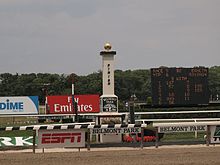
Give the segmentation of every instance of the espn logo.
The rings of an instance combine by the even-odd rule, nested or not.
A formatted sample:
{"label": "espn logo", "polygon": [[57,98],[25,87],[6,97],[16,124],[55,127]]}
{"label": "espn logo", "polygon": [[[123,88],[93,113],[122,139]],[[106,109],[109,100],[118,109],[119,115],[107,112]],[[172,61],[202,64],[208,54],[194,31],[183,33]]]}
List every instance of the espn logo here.
{"label": "espn logo", "polygon": [[68,141],[70,143],[80,143],[81,141],[82,133],[43,133],[42,136],[41,143],[44,144],[64,143]]}

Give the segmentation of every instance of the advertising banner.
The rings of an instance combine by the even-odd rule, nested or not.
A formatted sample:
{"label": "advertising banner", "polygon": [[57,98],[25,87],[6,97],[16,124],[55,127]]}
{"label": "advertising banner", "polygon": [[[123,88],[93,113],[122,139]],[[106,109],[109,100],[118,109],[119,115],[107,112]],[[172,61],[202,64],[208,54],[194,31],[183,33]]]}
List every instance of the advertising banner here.
{"label": "advertising banner", "polygon": [[85,131],[81,130],[39,130],[38,135],[38,148],[54,148],[73,147],[77,147],[77,148],[81,147],[85,147]]}
{"label": "advertising banner", "polygon": [[194,126],[166,126],[158,127],[158,132],[161,133],[167,133],[182,132],[192,132],[199,131],[197,132],[201,131],[202,132],[207,130],[207,126],[205,125],[196,125]]}
{"label": "advertising banner", "polygon": [[119,134],[134,133],[141,133],[141,129],[140,127],[136,127],[134,128],[94,128],[90,130],[91,134]]}
{"label": "advertising banner", "polygon": [[[47,102],[48,112],[46,113],[55,114],[72,114],[75,112],[72,105],[72,96],[47,96],[46,98]],[[78,113],[96,113],[100,112],[99,97],[99,95],[74,95],[74,101],[77,103]]]}
{"label": "advertising banner", "polygon": [[32,146],[33,144],[33,137],[31,136],[27,137],[0,137],[0,147],[3,147],[8,146],[6,147],[13,146]]}
{"label": "advertising banner", "polygon": [[211,137],[211,143],[220,143],[220,125],[216,125],[218,126],[210,126],[211,135],[210,139]]}
{"label": "advertising banner", "polygon": [[18,97],[0,97],[0,115],[13,115],[34,114],[38,114],[38,107],[39,103],[38,100],[38,96],[22,96]]}

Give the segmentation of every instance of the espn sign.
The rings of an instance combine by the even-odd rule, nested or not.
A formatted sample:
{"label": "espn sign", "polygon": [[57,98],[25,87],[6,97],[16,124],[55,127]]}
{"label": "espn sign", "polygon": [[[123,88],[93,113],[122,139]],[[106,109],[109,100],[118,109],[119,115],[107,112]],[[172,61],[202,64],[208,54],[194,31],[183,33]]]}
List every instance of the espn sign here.
{"label": "espn sign", "polygon": [[[72,114],[75,112],[73,108],[72,101],[72,96],[48,96],[47,95],[46,100],[48,111],[47,113],[52,114]],[[77,104],[78,113],[96,113],[100,112],[99,97],[99,95],[74,95],[74,100]]]}
{"label": "espn sign", "polygon": [[78,148],[81,147],[85,147],[85,131],[81,130],[39,130],[38,135],[38,147],[41,148],[57,148],[70,147],[74,147]]}

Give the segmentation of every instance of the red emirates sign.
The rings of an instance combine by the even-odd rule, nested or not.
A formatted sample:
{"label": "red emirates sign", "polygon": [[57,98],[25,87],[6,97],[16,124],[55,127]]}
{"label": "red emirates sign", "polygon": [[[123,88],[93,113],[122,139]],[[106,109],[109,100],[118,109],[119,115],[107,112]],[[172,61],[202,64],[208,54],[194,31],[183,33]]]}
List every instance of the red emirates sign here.
{"label": "red emirates sign", "polygon": [[[72,96],[48,96],[46,97],[47,103],[47,109],[49,114],[71,114],[75,113],[72,103]],[[74,100],[77,104],[78,113],[96,113],[100,112],[99,97],[99,95],[74,95]]]}

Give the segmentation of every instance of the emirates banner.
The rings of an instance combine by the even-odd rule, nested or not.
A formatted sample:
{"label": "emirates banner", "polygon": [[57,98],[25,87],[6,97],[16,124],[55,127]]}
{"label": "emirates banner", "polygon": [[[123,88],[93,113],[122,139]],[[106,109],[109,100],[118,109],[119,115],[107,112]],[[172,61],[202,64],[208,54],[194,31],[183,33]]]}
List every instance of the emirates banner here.
{"label": "emirates banner", "polygon": [[[48,96],[46,97],[47,105],[47,109],[49,114],[71,114],[75,113],[73,106],[72,96]],[[74,95],[74,100],[77,104],[78,113],[96,113],[100,112],[99,97],[99,95]]]}

